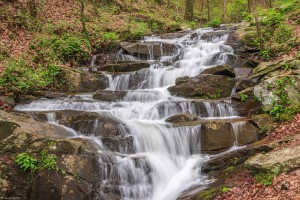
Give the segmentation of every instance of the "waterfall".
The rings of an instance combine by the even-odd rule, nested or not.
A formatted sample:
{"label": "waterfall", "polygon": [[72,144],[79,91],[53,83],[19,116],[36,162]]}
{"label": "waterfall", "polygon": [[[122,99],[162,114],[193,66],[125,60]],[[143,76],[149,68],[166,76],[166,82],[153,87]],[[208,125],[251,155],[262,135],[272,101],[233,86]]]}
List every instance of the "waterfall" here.
{"label": "waterfall", "polygon": [[[202,118],[210,118],[231,117],[239,115],[229,101],[225,100],[217,102],[206,101],[200,102],[172,96],[166,89],[170,86],[174,85],[177,78],[185,76],[193,77],[198,75],[205,69],[212,67],[217,64],[223,64],[227,62],[228,56],[233,54],[232,48],[224,44],[229,35],[225,34],[205,40],[201,38],[204,33],[213,32],[211,28],[194,30],[181,37],[173,39],[162,39],[158,37],[144,37],[142,42],[148,45],[148,59],[153,60],[153,43],[169,43],[180,47],[180,49],[172,55],[165,56],[161,45],[161,57],[147,69],[121,74],[106,74],[109,84],[107,90],[116,91],[127,90],[126,96],[118,102],[107,102],[94,100],[91,95],[77,95],[59,99],[40,99],[24,105],[18,105],[15,110],[26,112],[32,112],[72,110],[92,112],[111,117],[123,123],[118,126],[119,138],[133,138],[134,153],[128,153],[127,146],[119,146],[119,152],[111,151],[105,144],[103,138],[96,136],[95,131],[101,124],[96,120],[92,125],[91,132],[88,136],[84,136],[70,128],[66,127],[71,133],[71,137],[83,137],[93,142],[99,152],[99,168],[102,178],[101,187],[105,188],[117,183],[123,200],[175,200],[185,190],[193,186],[206,184],[211,181],[200,172],[199,164],[209,159],[209,156],[201,154],[201,126],[176,126],[166,122],[165,119],[173,115],[187,112]],[[118,59],[125,61],[139,60],[139,58],[120,51],[117,55]],[[54,114],[47,113],[48,122],[58,124]],[[240,124],[233,125],[237,138]],[[165,61],[171,62],[167,65],[163,64]],[[210,63],[213,57],[215,63]]]}

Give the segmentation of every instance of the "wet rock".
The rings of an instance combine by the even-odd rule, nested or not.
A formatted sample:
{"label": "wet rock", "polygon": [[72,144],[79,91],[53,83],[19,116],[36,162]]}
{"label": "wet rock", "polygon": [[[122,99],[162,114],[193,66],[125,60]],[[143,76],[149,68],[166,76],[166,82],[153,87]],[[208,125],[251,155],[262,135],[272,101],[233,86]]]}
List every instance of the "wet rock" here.
{"label": "wet rock", "polygon": [[238,112],[240,116],[249,116],[255,114],[259,114],[262,112],[261,107],[262,105],[260,101],[255,97],[254,92],[254,88],[247,88],[247,89],[240,91],[231,97],[233,99],[232,104],[234,105]]}
{"label": "wet rock", "polygon": [[116,64],[112,64],[106,65],[100,68],[101,71],[116,72],[129,72],[136,71],[140,70],[144,68],[149,68],[151,64],[152,63],[146,62],[142,62],[138,61],[136,62],[125,62]]}
{"label": "wet rock", "polygon": [[236,92],[239,92],[248,88],[253,88],[256,84],[254,81],[246,79],[243,79],[239,81],[236,83]]}
{"label": "wet rock", "polygon": [[225,35],[229,34],[230,31],[225,30],[221,30],[219,31],[207,32],[202,34],[201,37],[202,40],[210,41],[215,38],[221,37]]}
{"label": "wet rock", "polygon": [[244,78],[248,79],[246,78],[251,74],[253,69],[251,68],[244,67],[240,68],[235,68],[234,70],[234,74],[235,72],[236,78],[242,79],[240,78],[246,79]]}
{"label": "wet rock", "polygon": [[197,119],[198,117],[189,113],[181,113],[183,114],[178,114],[170,117],[165,120],[166,122],[175,123],[180,122],[193,121]]}
{"label": "wet rock", "polygon": [[153,54],[154,58],[156,59],[162,56],[170,56],[176,54],[178,49],[174,44],[157,42],[147,42],[143,43],[139,42],[122,42],[121,45],[122,49],[126,50],[129,54],[138,55],[149,55],[150,53]]}
{"label": "wet rock", "polygon": [[127,92],[125,91],[115,91],[103,90],[99,90],[94,94],[93,95],[93,99],[95,99],[103,101],[111,102],[118,101],[123,99]]}
{"label": "wet rock", "polygon": [[233,146],[235,140],[234,135],[233,129],[230,123],[226,122],[212,122],[210,123],[206,123],[201,125],[201,148],[202,152],[209,152],[227,149]]}
{"label": "wet rock", "polygon": [[217,66],[210,68],[204,70],[201,74],[205,74],[222,75],[231,77],[235,77],[235,74],[232,68],[228,66],[220,65],[218,66]]}
{"label": "wet rock", "polygon": [[299,153],[300,151],[300,147],[298,146],[294,146],[296,147],[285,148],[280,150],[274,151],[272,151],[266,154],[258,154],[250,158],[245,162],[246,166],[253,170],[257,171],[270,172],[275,168],[279,168],[281,172],[287,172],[291,171],[300,167],[300,157]]}
{"label": "wet rock", "polygon": [[168,89],[172,95],[182,96],[184,97],[205,98],[222,98],[230,96],[233,87],[235,83],[234,79],[231,78],[226,76],[220,75],[211,75],[207,74],[209,75],[199,75],[195,77],[183,77],[176,79],[176,85],[168,88]]}

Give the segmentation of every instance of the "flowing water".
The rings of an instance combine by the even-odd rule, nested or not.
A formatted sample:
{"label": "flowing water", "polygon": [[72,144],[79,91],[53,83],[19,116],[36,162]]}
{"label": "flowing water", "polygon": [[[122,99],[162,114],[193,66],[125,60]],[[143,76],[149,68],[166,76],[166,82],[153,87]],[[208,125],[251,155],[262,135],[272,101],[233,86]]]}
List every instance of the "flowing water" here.
{"label": "flowing water", "polygon": [[[162,39],[158,37],[144,37],[141,42],[146,43],[149,49],[148,60],[156,61],[148,69],[144,69],[134,72],[117,75],[107,73],[108,85],[107,90],[126,90],[127,94],[124,99],[116,102],[106,102],[94,100],[90,94],[74,96],[57,100],[41,99],[26,105],[19,105],[15,109],[21,111],[48,112],[47,116],[48,122],[59,125],[55,116],[55,111],[62,110],[77,110],[89,112],[94,112],[111,117],[121,122],[117,130],[125,137],[133,137],[134,152],[129,152],[127,147],[121,146],[119,152],[110,151],[103,143],[100,137],[95,137],[99,124],[96,120],[92,126],[90,136],[84,136],[68,127],[63,126],[63,128],[70,131],[70,137],[83,137],[93,142],[99,149],[99,168],[102,174],[102,187],[109,186],[118,179],[117,183],[123,200],[174,200],[185,190],[196,185],[200,186],[208,184],[211,180],[202,174],[199,165],[209,159],[209,155],[203,155],[200,150],[201,126],[189,126],[181,127],[165,122],[166,118],[176,114],[188,112],[203,118],[217,118],[236,117],[238,114],[229,100],[225,101],[204,101],[201,110],[193,101],[182,98],[171,96],[167,89],[170,86],[175,85],[175,80],[179,77],[188,76],[192,77],[198,75],[205,69],[215,65],[224,64],[228,61],[228,55],[234,55],[231,47],[223,44],[229,35],[223,34],[213,37],[209,41],[202,39],[201,34],[214,31],[209,28],[195,30],[179,38],[173,39]],[[153,45],[162,43],[175,44],[174,55],[162,56],[155,60],[153,53]],[[117,57],[122,60],[139,60],[139,56],[130,55],[120,51]],[[235,126],[235,133],[239,128]],[[160,55],[164,55],[163,49]],[[170,64],[164,64],[167,60]]]}

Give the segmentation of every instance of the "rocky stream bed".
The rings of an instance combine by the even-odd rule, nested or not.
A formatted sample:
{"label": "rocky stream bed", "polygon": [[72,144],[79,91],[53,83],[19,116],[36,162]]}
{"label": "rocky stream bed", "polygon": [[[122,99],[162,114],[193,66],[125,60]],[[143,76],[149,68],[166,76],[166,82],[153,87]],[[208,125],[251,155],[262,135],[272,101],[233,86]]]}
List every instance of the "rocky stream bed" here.
{"label": "rocky stream bed", "polygon": [[[259,64],[249,59],[255,50],[244,46],[240,41],[235,26],[221,30],[214,30],[209,28],[163,35],[144,37],[141,41],[121,43],[121,48],[110,65],[98,65],[97,54],[93,58],[91,65],[75,69],[66,68],[64,76],[65,82],[64,89],[59,92],[37,92],[32,95],[42,97],[15,105],[8,97],[2,99],[6,106],[14,107],[12,112],[0,111],[0,198],[17,197],[23,199],[53,199],[154,200],[197,199],[211,198],[225,185],[225,181],[245,169],[244,162],[252,169],[268,168],[262,164],[273,166],[277,163],[267,163],[268,158],[280,156],[273,154],[266,158],[260,152],[272,152],[278,143],[267,144],[257,141],[262,137],[261,130],[271,131],[276,126],[268,115],[262,114],[262,106],[268,107],[274,97],[268,86],[277,77],[283,75],[280,70],[285,63],[295,63],[299,66],[299,60],[294,59],[275,64],[265,63]],[[64,171],[41,170],[32,176],[18,168],[14,161],[17,154],[24,152],[39,156],[42,149],[57,156],[57,166]],[[292,101],[299,103],[299,74],[285,72],[285,76],[290,77],[296,85],[286,85],[287,93]],[[296,153],[286,158],[285,163],[292,161],[296,169],[299,164],[299,157]],[[299,152],[297,148],[290,152]],[[281,155],[286,152],[277,152]]]}

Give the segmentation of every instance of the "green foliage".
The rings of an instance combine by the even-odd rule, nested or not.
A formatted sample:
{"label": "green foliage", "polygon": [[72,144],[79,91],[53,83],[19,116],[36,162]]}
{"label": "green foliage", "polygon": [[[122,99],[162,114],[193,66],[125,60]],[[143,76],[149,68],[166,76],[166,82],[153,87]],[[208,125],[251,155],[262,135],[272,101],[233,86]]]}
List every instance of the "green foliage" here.
{"label": "green foliage", "polygon": [[222,21],[220,19],[216,18],[214,19],[213,19],[207,23],[207,26],[212,27],[219,27],[222,23]]}
{"label": "green foliage", "polygon": [[36,171],[38,167],[37,166],[38,162],[37,159],[36,159],[32,156],[26,153],[20,153],[22,154],[18,154],[15,161],[20,168],[25,171],[30,170],[31,174],[32,173]]}
{"label": "green foliage", "polygon": [[57,159],[56,155],[50,154],[48,154],[46,150],[42,150],[40,157],[40,159],[36,159],[34,156],[30,155],[27,153],[22,153],[18,154],[15,161],[20,168],[25,171],[29,170],[31,173],[32,174],[38,170],[49,170],[56,171],[60,170],[63,174],[64,172],[65,171],[57,167],[57,163],[56,159]]}
{"label": "green foliage", "polygon": [[273,182],[274,177],[278,176],[280,173],[280,167],[277,167],[273,168],[270,172],[264,173],[259,173],[255,174],[254,178],[256,179],[256,182],[261,183],[262,183],[266,186],[271,186]]}
{"label": "green foliage", "polygon": [[271,110],[269,112],[270,115],[274,117],[275,120],[282,121],[286,121],[291,119],[294,115],[296,113],[300,111],[299,105],[295,104],[291,104],[291,102],[285,89],[286,85],[294,85],[294,80],[288,77],[284,77],[279,79],[278,79],[268,86],[268,90],[272,90],[273,94],[277,96],[278,100],[273,100],[271,107],[272,106]]}
{"label": "green foliage", "polygon": [[223,193],[230,191],[231,189],[227,187],[223,187],[222,190]]}
{"label": "green foliage", "polygon": [[24,59],[17,60],[13,59],[10,59],[7,64],[8,66],[2,77],[0,81],[0,86],[4,88],[7,92],[22,93],[26,93],[30,91],[45,89],[49,88],[55,81],[58,76],[61,72],[60,68],[55,65],[49,65],[47,66],[39,65],[34,68],[27,65]]}
{"label": "green foliage", "polygon": [[39,169],[44,170],[44,169],[49,170],[53,170],[58,171],[57,163],[56,162],[56,158],[58,158],[54,155],[50,155],[46,153],[48,152],[45,150],[44,149],[41,153],[41,159],[39,165]]}
{"label": "green foliage", "polygon": [[282,43],[288,41],[292,36],[292,28],[288,26],[287,25],[282,23],[283,24],[281,24],[275,29],[274,36],[275,42]]}
{"label": "green foliage", "polygon": [[149,27],[147,26],[149,25],[145,22],[134,22],[131,27],[130,32],[129,32],[127,37],[131,39],[139,39],[143,36],[146,35],[151,32]]}
{"label": "green foliage", "polygon": [[273,26],[277,24],[278,24],[284,20],[285,15],[278,10],[274,8],[273,9],[269,9],[259,12],[259,16],[261,17],[260,23],[263,25]]}
{"label": "green foliage", "polygon": [[259,54],[262,59],[266,61],[270,60],[273,56],[273,53],[271,49],[263,49],[261,50],[260,50]]}
{"label": "green foliage", "polygon": [[52,62],[54,61],[59,62],[59,61],[64,63],[69,62],[74,65],[74,64],[83,63],[89,60],[91,52],[91,45],[88,39],[86,39],[84,35],[76,35],[65,33],[61,37],[57,35],[53,35],[49,36],[41,35],[37,38],[31,46],[37,53],[35,60],[37,62]]}
{"label": "green foliage", "polygon": [[110,43],[116,44],[118,42],[119,38],[118,34],[117,34],[114,32],[107,32],[102,35],[102,39],[103,43],[108,44],[112,44]]}
{"label": "green foliage", "polygon": [[247,100],[248,99],[248,95],[241,93],[240,96],[241,101],[243,102]]}

